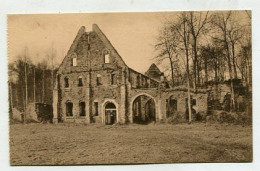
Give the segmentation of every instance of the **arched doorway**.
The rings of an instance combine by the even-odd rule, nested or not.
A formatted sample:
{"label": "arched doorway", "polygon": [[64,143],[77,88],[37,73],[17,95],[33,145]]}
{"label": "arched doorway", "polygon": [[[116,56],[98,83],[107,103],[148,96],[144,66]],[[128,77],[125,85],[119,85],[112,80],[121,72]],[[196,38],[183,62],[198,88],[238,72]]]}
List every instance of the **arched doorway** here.
{"label": "arched doorway", "polygon": [[145,95],[138,95],[134,100],[132,104],[132,113],[133,121],[134,123],[143,124],[148,124],[148,123],[156,121],[156,117],[155,102],[153,98],[149,96]]}
{"label": "arched doorway", "polygon": [[117,119],[117,110],[115,104],[111,102],[107,102],[109,103],[106,103],[105,108],[105,124],[108,125],[114,125],[112,124],[116,123]]}

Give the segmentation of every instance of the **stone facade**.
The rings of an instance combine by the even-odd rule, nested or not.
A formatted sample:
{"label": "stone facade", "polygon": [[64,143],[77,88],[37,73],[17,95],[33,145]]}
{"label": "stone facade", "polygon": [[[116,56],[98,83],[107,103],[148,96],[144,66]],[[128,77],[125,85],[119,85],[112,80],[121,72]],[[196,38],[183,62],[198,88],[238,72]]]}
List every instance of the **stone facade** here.
{"label": "stone facade", "polygon": [[[164,121],[167,117],[167,104],[170,97],[176,98],[177,102],[177,112],[185,117],[187,105],[185,100],[187,96],[187,91],[183,90],[177,90],[163,86],[161,86],[165,79],[161,80],[157,78],[150,77],[148,73],[152,73],[156,77],[165,75],[159,71],[159,75],[148,70],[146,75],[140,73],[128,67],[116,50],[97,25],[94,24],[91,32],[85,32],[85,27],[81,27],[67,54],[59,67],[56,77],[56,82],[53,95],[53,119],[54,123],[61,122],[74,122],[97,123],[109,124],[120,123],[134,123],[134,116],[139,116],[137,105],[143,110],[147,110],[141,118],[153,118],[152,115],[148,115],[149,111],[155,113],[154,122]],[[207,113],[207,93],[193,93],[193,97],[197,99],[195,107],[196,112]],[[157,68],[154,63],[151,68]],[[146,101],[139,102],[138,98]],[[139,98],[143,96],[146,98]]]}

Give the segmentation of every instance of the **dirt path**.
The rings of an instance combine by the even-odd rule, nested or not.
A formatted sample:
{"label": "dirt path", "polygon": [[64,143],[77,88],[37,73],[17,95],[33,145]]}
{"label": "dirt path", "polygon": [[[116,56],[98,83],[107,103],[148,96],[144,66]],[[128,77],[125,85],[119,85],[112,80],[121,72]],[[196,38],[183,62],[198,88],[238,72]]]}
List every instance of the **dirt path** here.
{"label": "dirt path", "polygon": [[199,123],[190,125],[185,124],[171,125],[128,125],[120,126],[72,125],[60,124],[56,125],[46,124],[10,125],[10,160],[11,165],[60,165],[83,164],[118,164],[123,163],[127,164],[132,163],[168,163],[191,162],[245,162],[252,161],[252,128],[249,126],[244,127],[236,125],[228,125],[206,124]]}

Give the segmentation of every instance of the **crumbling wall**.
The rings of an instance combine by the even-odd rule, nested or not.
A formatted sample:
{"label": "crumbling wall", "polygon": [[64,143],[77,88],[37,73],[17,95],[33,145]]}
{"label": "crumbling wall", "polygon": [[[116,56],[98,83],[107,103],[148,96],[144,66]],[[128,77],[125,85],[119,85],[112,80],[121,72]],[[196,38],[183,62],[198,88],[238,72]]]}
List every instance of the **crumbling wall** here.
{"label": "crumbling wall", "polygon": [[196,105],[193,105],[193,108],[197,111],[195,112],[202,114],[200,115],[205,116],[207,115],[208,107],[208,95],[205,93],[196,93],[198,94],[192,93],[194,99],[196,99]]}
{"label": "crumbling wall", "polygon": [[22,122],[22,118],[21,111],[20,112],[17,108],[13,108],[12,111],[12,119],[17,120]]}
{"label": "crumbling wall", "polygon": [[38,119],[35,107],[35,103],[29,103],[27,106],[26,110],[24,114],[25,116],[25,120],[27,121],[31,120],[32,121],[37,121],[38,123]]}
{"label": "crumbling wall", "polygon": [[[118,122],[123,123],[127,121],[131,122],[131,114],[132,104],[136,97],[143,95],[147,95],[154,99],[156,111],[156,121],[161,121],[166,119],[166,103],[170,96],[173,96],[177,101],[177,111],[184,119],[187,108],[187,90],[174,90],[170,89],[166,90],[159,86],[159,82],[150,78],[127,67],[121,57],[100,29],[95,25],[93,25],[93,31],[89,32],[85,32],[85,28],[81,28],[64,60],[61,65],[58,72],[58,100],[57,107],[58,115],[61,115],[62,121],[73,122],[85,122],[89,123],[94,122],[102,122],[104,115],[104,105],[106,101],[112,101],[116,104],[118,113],[117,114]],[[203,113],[207,113],[207,94],[193,93],[192,95],[197,101],[196,105],[193,106],[197,112]],[[66,116],[66,105],[67,101],[73,103],[73,116]],[[79,116],[79,102],[85,102],[86,106],[86,116]],[[94,106],[95,102],[98,103],[98,116],[94,116],[95,110]],[[104,56],[107,52],[109,55],[109,63],[105,63]],[[77,61],[77,66],[72,66],[72,58],[76,57]],[[83,82],[82,86],[78,86],[78,78],[81,77]],[[69,87],[65,87],[65,77],[67,77],[69,82]],[[113,84],[111,83],[112,75],[115,80]],[[97,77],[99,77],[99,83],[97,83]]]}
{"label": "crumbling wall", "polygon": [[[161,97],[161,106],[162,114],[164,118],[167,118],[167,104],[171,97],[172,98],[177,100],[177,115],[179,115],[182,119],[186,119],[186,115],[188,108],[187,100],[188,98],[187,91],[183,90],[176,90],[170,89],[162,92]],[[207,93],[203,93],[197,92],[198,93],[191,92],[191,104],[192,110],[195,110],[197,115],[198,113],[201,115],[205,116],[207,113],[207,106],[208,100],[207,102],[208,95]],[[196,102],[196,104],[193,103],[193,100],[197,101]]]}

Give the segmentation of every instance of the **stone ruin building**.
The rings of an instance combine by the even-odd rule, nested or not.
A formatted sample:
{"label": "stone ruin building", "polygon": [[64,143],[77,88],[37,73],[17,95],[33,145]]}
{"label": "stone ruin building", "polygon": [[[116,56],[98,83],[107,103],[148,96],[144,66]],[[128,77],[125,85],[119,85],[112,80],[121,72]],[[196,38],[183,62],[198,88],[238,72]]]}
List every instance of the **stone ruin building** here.
{"label": "stone ruin building", "polygon": [[[122,124],[127,123],[137,123],[164,122],[167,118],[179,114],[183,119],[187,119],[187,111],[188,107],[187,98],[187,88],[180,89],[170,87],[165,76],[154,63],[145,74],[140,73],[128,67],[120,55],[97,25],[94,24],[91,32],[86,32],[84,25],[80,28],[67,54],[59,67],[56,77],[56,81],[53,96],[53,122],[75,122],[94,123],[111,124],[118,123]],[[206,91],[191,92],[192,108],[195,114],[206,115],[207,111],[207,100],[208,96]]]}

